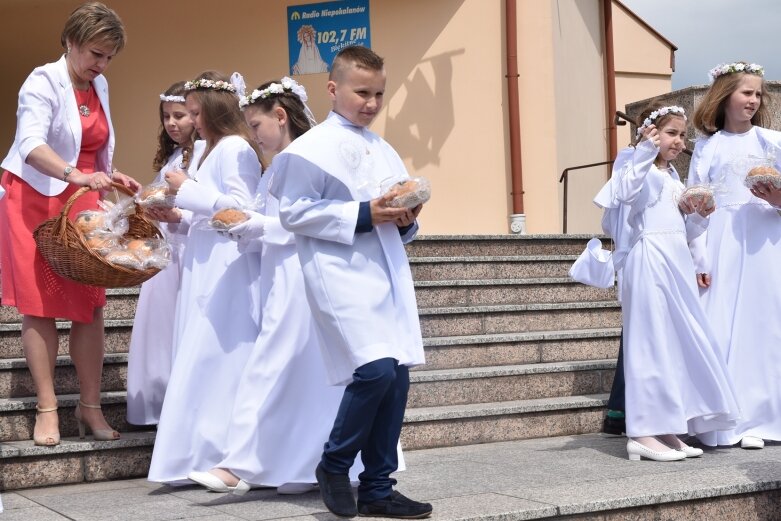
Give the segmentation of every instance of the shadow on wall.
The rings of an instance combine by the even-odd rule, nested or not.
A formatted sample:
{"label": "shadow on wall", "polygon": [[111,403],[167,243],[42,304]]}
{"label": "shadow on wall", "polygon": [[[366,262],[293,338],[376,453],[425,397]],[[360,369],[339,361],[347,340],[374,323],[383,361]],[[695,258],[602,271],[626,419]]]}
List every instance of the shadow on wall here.
{"label": "shadow on wall", "polygon": [[[420,61],[411,79],[406,79],[397,91],[404,94],[403,106],[397,111],[392,106],[388,106],[388,113],[395,113],[394,117],[388,116],[384,133],[387,140],[392,143],[405,142],[404,155],[410,158],[415,169],[421,168],[427,165],[439,165],[441,149],[453,129],[455,124],[452,88],[453,58],[466,52],[461,49],[440,54]],[[433,82],[429,82],[421,69],[428,66],[433,73]]]}

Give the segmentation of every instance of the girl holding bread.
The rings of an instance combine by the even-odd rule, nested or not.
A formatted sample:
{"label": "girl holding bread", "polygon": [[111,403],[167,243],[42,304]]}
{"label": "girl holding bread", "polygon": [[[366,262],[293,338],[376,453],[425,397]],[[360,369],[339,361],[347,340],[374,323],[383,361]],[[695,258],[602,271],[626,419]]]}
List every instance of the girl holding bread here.
{"label": "girl holding bread", "polygon": [[[191,215],[190,211],[175,209],[179,222],[163,222],[160,227],[171,249],[171,263],[153,278],[142,284],[136,309],[129,351],[127,394],[127,418],[129,423],[139,425],[153,425],[158,423],[172,364],[174,335],[173,327],[176,304],[182,273],[181,257]],[[141,193],[142,199],[145,191],[162,190],[162,199],[165,199],[166,186],[163,180],[166,173],[172,170],[186,171],[192,164],[197,163],[204,144],[200,140],[194,157],[194,124],[184,104],[184,80],[170,86],[160,97],[159,107],[160,127],[158,138],[158,147],[152,166],[158,174],[153,183]],[[146,209],[150,217],[165,219],[165,213],[153,206]]]}
{"label": "girl holding bread", "polygon": [[[229,428],[224,459],[212,468],[194,467],[189,478],[213,491],[243,494],[253,485],[274,486],[282,494],[303,493],[314,489],[315,478],[314,471],[330,429],[330,421],[338,409],[344,387],[328,385],[319,339],[305,294],[304,281],[294,235],[282,228],[278,215],[278,200],[268,194],[268,185],[275,182],[276,173],[272,162],[259,184],[258,192],[264,213],[249,212],[249,220],[231,227],[226,233],[238,242],[240,250],[262,251],[261,263],[262,327],[254,349],[241,376]],[[313,124],[304,87],[288,77],[261,85],[240,101],[244,115],[263,154],[264,160],[269,162],[294,140],[309,130]]]}
{"label": "girl holding bread", "polygon": [[203,155],[190,167],[190,176],[180,170],[169,170],[164,177],[174,195],[176,206],[193,214],[182,258],[182,277],[174,324],[175,356],[160,417],[148,480],[169,483],[185,482],[193,467],[210,468],[223,458],[226,437],[238,382],[259,332],[259,259],[257,254],[240,252],[236,243],[218,233],[207,223],[218,210],[250,206],[261,176],[260,154],[239,107],[237,90],[243,89],[243,82],[237,74],[229,81],[216,72],[204,72],[196,79],[185,84],[185,104],[196,130],[205,143]]}
{"label": "girl holding bread", "polygon": [[[743,62],[718,65],[710,71],[712,83],[694,113],[693,124],[703,137],[697,141],[691,163],[688,181],[690,185],[717,182],[724,186],[724,195],[719,197],[719,207],[711,217],[707,232],[692,243],[703,306],[720,342],[719,356],[727,366],[742,413],[742,420],[734,430],[701,434],[699,439],[708,446],[738,444],[747,449],[762,449],[765,440],[781,440],[781,351],[777,348],[781,342],[781,299],[781,268],[778,261],[781,256],[781,189],[772,181],[781,165],[781,133],[763,127],[770,124],[769,97],[763,78],[764,70],[760,65]],[[768,158],[758,182],[746,177],[757,162],[754,158]]]}
{"label": "girl holding bread", "polygon": [[639,143],[620,152],[614,164],[612,177],[595,199],[595,203],[616,217],[614,237],[616,248],[613,259],[616,269],[623,271],[620,287],[624,326],[623,333],[626,411],[627,452],[631,460],[673,461],[700,456],[704,451],[685,444],[678,436],[734,427],[738,409],[724,365],[716,354],[716,337],[709,326],[699,300],[687,238],[701,233],[707,223],[706,216],[713,211],[713,201],[686,193],[672,162],[684,148],[686,121],[683,108],[654,102],[641,113],[638,133]]}

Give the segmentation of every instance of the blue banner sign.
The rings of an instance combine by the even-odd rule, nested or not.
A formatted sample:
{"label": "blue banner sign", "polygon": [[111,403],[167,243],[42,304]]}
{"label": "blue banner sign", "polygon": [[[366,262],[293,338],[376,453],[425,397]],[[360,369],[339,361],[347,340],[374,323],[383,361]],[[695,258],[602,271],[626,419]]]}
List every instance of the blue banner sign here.
{"label": "blue banner sign", "polygon": [[334,56],[344,47],[354,45],[370,46],[369,0],[343,0],[292,6],[287,7],[290,75],[297,75],[328,72]]}

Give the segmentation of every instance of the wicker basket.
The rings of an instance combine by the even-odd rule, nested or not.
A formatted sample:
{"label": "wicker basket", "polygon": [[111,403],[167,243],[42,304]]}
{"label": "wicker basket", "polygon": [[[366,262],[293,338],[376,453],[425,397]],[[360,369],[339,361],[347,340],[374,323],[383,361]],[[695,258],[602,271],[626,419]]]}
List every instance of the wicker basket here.
{"label": "wicker basket", "polygon": [[[147,280],[159,272],[160,268],[132,269],[111,264],[100,255],[89,248],[83,235],[68,218],[69,211],[77,198],[89,191],[88,187],[83,187],[74,193],[67,201],[59,215],[46,220],[35,229],[33,236],[39,250],[54,272],[61,276],[87,285],[110,288],[135,286]],[[135,213],[129,216],[129,228],[123,237],[129,239],[163,238],[162,234],[157,227],[144,217],[144,210],[136,203]],[[129,195],[133,195],[132,191],[119,183],[112,183],[113,187]]]}

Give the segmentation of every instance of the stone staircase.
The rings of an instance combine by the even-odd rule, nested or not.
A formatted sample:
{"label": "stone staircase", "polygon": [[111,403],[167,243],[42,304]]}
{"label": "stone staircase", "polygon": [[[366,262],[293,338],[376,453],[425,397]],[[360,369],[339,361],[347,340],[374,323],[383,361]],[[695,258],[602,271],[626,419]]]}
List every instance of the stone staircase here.
{"label": "stone staircase", "polygon": [[[423,236],[407,248],[413,270],[428,364],[411,372],[412,387],[401,440],[406,450],[598,432],[614,369],[620,331],[620,311],[613,290],[600,290],[572,282],[566,273],[590,236],[515,236]],[[56,448],[36,447],[31,443],[36,401],[20,343],[20,318],[12,308],[0,308],[0,481],[0,490],[145,476],[154,440],[154,430],[129,426],[125,419],[127,351],[138,290],[109,290],[106,310],[106,357],[103,377],[104,411],[110,423],[124,433],[119,442],[97,442],[78,439],[73,411],[78,399],[76,375],[70,359],[62,348],[56,372],[63,443]],[[59,324],[62,347],[67,341],[69,322]]]}

